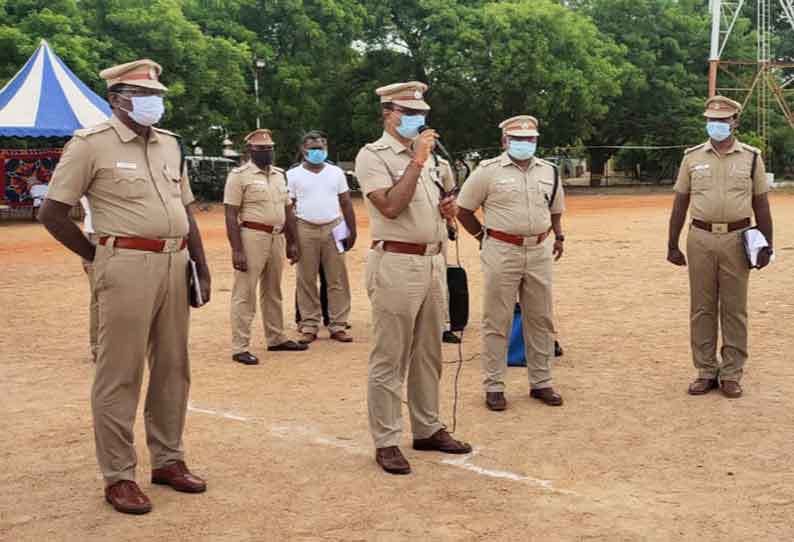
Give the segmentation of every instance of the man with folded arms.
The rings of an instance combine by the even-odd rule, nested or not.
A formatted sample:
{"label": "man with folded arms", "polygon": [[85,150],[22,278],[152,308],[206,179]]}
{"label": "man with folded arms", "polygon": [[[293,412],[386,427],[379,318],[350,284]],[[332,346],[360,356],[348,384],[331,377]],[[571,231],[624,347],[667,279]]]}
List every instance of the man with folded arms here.
{"label": "man with folded arms", "polygon": [[[167,88],[159,82],[161,67],[151,60],[143,59],[103,70],[100,75],[107,82],[113,115],[107,122],[77,132],[64,149],[39,218],[53,236],[92,265],[93,287],[98,307],[98,331],[95,376],[92,391],[92,406],[98,462],[105,481],[105,499],[121,513],[142,514],[151,511],[151,503],[135,482],[136,455],[133,440],[133,428],[142,381],[144,362],[148,360],[150,375],[144,412],[147,441],[151,455],[152,483],[168,485],[182,492],[198,493],[206,490],[206,482],[191,473],[184,464],[183,437],[190,382],[188,352],[189,301],[187,280],[188,258],[196,261],[203,298],[210,299],[210,278],[199,233],[190,206],[194,199],[181,162],[180,144],[176,134],[154,127],[164,113],[163,96]],[[67,216],[70,209],[84,195],[88,198],[97,244],[93,245]]]}
{"label": "man with folded arms", "polygon": [[[465,183],[458,198],[458,218],[465,229],[482,243],[481,259],[484,278],[482,334],[482,359],[486,405],[490,410],[501,411],[506,409],[507,401],[504,394],[508,342],[517,296],[521,307],[522,322],[531,397],[551,406],[562,406],[562,397],[553,390],[550,363],[554,353],[554,328],[552,316],[552,256],[562,257],[564,236],[562,232],[561,217],[564,207],[564,194],[553,165],[534,156],[539,135],[537,119],[528,115],[519,115],[501,122],[503,154],[481,162]],[[484,215],[484,225],[480,223],[474,212],[482,206]],[[552,229],[555,236],[554,243],[548,238]]]}
{"label": "man with folded arms", "polygon": [[441,170],[431,155],[438,134],[433,130],[419,131],[430,108],[422,97],[428,86],[420,82],[390,84],[375,91],[380,98],[384,132],[380,139],[363,147],[356,157],[356,174],[361,185],[370,219],[372,243],[367,259],[366,285],[372,308],[372,347],[369,360],[368,389],[369,424],[376,449],[375,460],[387,473],[408,474],[411,468],[399,447],[402,428],[401,408],[403,381],[407,377],[407,402],[411,420],[414,449],[457,454],[470,453],[471,445],[452,438],[439,419],[439,383],[442,365],[441,352],[443,325],[445,260],[441,253],[446,232],[445,221],[455,215],[455,198],[442,193]]}
{"label": "man with folded arms", "polygon": [[[758,268],[766,267],[773,253],[772,240],[773,227],[767,194],[769,189],[763,160],[758,149],[738,141],[734,134],[742,108],[739,103],[722,96],[714,96],[705,102],[706,129],[709,141],[685,151],[674,188],[675,194],[669,227],[667,260],[678,266],[686,266],[689,259],[691,351],[698,376],[689,386],[688,394],[701,395],[719,387],[726,398],[739,398],[742,394],[740,381],[748,354],[747,311],[748,282],[750,269],[743,243],[743,230],[751,226],[751,215],[755,216],[757,226],[770,244],[758,254]],[[688,209],[692,218],[687,240],[687,259],[677,246]],[[722,328],[721,366],[717,358],[718,328]]]}
{"label": "man with folded arms", "polygon": [[270,129],[259,129],[247,135],[245,139],[251,160],[230,172],[224,189],[225,224],[232,252],[232,261],[235,272],[231,299],[232,359],[245,365],[256,365],[260,360],[250,352],[250,330],[256,311],[256,300],[260,303],[268,351],[304,351],[307,346],[288,339],[284,332],[281,285],[286,242],[286,254],[292,264],[299,260],[299,252],[296,240],[295,218],[288,195],[284,171],[274,165],[274,143]]}

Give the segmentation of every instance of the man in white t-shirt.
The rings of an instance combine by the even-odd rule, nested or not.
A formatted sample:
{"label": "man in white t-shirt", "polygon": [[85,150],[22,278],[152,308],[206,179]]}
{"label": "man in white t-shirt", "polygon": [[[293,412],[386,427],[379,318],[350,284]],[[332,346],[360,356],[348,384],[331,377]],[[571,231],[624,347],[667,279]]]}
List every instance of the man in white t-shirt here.
{"label": "man in white t-shirt", "polygon": [[[98,310],[97,299],[94,290],[93,263],[86,260],[82,260],[82,264],[89,281],[90,296],[89,315],[89,327],[90,349],[93,361],[95,362],[97,353],[98,319]],[[96,238],[92,223],[92,218],[91,211],[88,200],[86,196],[82,196],[79,201],[84,210],[83,233],[92,244],[96,245]]]}
{"label": "man in white t-shirt", "polygon": [[298,306],[301,317],[298,330],[302,335],[300,342],[307,344],[315,341],[321,322],[321,308],[317,285],[319,268],[322,264],[327,282],[330,338],[342,342],[352,342],[353,338],[345,332],[351,306],[351,297],[344,253],[353,248],[356,240],[356,222],[349,189],[344,172],[338,167],[327,162],[327,140],[324,133],[317,131],[310,131],[304,135],[301,149],[303,158],[301,164],[287,171],[287,178],[289,195],[295,205],[298,227],[298,241],[300,249],[300,257],[296,265]]}

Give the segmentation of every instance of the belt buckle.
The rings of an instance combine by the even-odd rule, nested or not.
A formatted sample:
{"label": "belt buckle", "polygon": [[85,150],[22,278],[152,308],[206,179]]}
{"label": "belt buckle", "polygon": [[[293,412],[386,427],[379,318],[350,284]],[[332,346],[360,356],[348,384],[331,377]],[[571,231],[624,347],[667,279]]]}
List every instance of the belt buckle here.
{"label": "belt buckle", "polygon": [[171,238],[167,239],[164,239],[164,242],[162,252],[177,252],[181,245],[182,239],[178,238]]}
{"label": "belt buckle", "polygon": [[283,225],[274,225],[272,231],[275,234],[279,234],[283,231],[284,227]]}
{"label": "belt buckle", "polygon": [[712,233],[714,233],[723,234],[728,233],[728,226],[730,226],[726,223],[712,223],[711,228]]}

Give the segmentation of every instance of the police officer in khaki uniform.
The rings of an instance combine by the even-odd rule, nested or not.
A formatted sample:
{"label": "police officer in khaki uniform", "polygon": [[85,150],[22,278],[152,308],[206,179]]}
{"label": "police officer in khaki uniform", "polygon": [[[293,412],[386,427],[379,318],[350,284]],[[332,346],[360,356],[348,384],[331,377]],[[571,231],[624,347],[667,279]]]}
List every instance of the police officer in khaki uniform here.
{"label": "police officer in khaki uniform", "polygon": [[456,209],[454,197],[442,197],[440,186],[441,171],[431,155],[437,135],[433,130],[417,131],[425,122],[425,115],[430,108],[422,97],[428,86],[419,82],[391,84],[375,90],[381,101],[384,132],[380,139],[363,147],[356,157],[356,174],[364,193],[371,226],[372,246],[367,258],[366,285],[372,308],[373,331],[368,380],[369,423],[376,450],[376,461],[387,473],[408,474],[411,467],[400,451],[402,384],[407,375],[407,399],[413,434],[413,447],[417,450],[434,450],[450,453],[469,453],[471,446],[451,437],[439,419],[439,381],[441,373],[441,338],[443,326],[443,275],[446,271],[441,249],[446,230],[444,220],[454,216]]}
{"label": "police officer in khaki uniform", "polygon": [[[554,353],[554,329],[552,317],[552,256],[558,259],[562,256],[564,236],[562,232],[561,217],[564,207],[564,194],[560,184],[555,188],[556,171],[553,165],[534,156],[539,133],[537,120],[532,116],[520,115],[501,122],[503,154],[495,158],[482,161],[463,186],[458,199],[459,209],[458,218],[467,231],[482,241],[481,259],[484,277],[482,337],[482,361],[487,408],[498,411],[506,409],[505,386],[506,356],[516,297],[520,303],[531,397],[553,406],[562,405],[562,397],[553,390],[550,363]],[[481,224],[474,213],[479,207],[483,207],[485,224]],[[552,229],[556,237],[553,244],[547,240]]]}
{"label": "police officer in khaki uniform", "polygon": [[284,332],[281,286],[286,240],[286,254],[291,263],[297,262],[299,257],[295,220],[283,170],[273,165],[274,155],[274,144],[270,130],[259,128],[245,137],[251,160],[230,172],[224,189],[225,222],[232,253],[232,260],[235,271],[231,301],[232,359],[246,365],[258,365],[259,359],[249,352],[251,324],[256,313],[257,286],[268,351],[306,351],[307,346],[288,339]]}
{"label": "police officer in khaki uniform", "polygon": [[[167,88],[158,81],[162,67],[147,58],[103,70],[100,75],[107,82],[113,115],[107,122],[77,132],[65,147],[39,218],[54,237],[93,265],[93,286],[98,306],[98,345],[92,400],[97,456],[106,485],[105,497],[119,512],[145,514],[152,506],[135,482],[136,455],[133,440],[133,430],[145,359],[151,374],[145,402],[145,426],[151,457],[153,483],[165,484],[183,492],[204,492],[207,483],[189,472],[184,461],[183,436],[190,383],[188,353],[189,301],[187,283],[188,258],[197,262],[204,299],[210,299],[210,278],[199,233],[190,206],[194,199],[182,166],[180,142],[173,133],[154,127],[163,114],[163,95]],[[67,215],[83,194],[88,198],[98,245],[92,245]]]}
{"label": "police officer in khaki uniform", "polygon": [[[749,266],[743,243],[743,230],[751,226],[751,215],[755,216],[757,226],[767,239],[770,247],[761,250],[757,267],[762,268],[768,264],[773,253],[772,242],[773,225],[767,196],[768,188],[764,163],[759,150],[738,141],[733,134],[742,108],[739,103],[721,96],[714,96],[706,101],[704,114],[710,140],[685,152],[674,189],[675,195],[670,221],[667,260],[676,265],[685,266],[689,261],[691,350],[698,378],[689,385],[688,393],[700,396],[719,386],[725,397],[738,398],[742,393],[740,382],[747,357],[747,301]],[[687,259],[679,250],[677,242],[689,209],[692,218],[686,245]],[[722,328],[721,366],[717,357],[718,327]]]}

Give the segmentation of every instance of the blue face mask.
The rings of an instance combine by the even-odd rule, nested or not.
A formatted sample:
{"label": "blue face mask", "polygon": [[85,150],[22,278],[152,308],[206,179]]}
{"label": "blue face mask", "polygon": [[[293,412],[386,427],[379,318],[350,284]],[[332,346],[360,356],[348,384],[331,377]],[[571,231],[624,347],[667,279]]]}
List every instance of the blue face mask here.
{"label": "blue face mask", "polygon": [[720,142],[730,137],[732,131],[729,123],[714,121],[708,121],[705,127],[710,138]]}
{"label": "blue face mask", "polygon": [[527,160],[533,157],[536,151],[537,143],[528,141],[510,140],[508,146],[508,154],[513,158],[517,160]]}
{"label": "blue face mask", "polygon": [[425,117],[422,115],[403,115],[401,118],[401,123],[396,129],[399,134],[404,138],[409,139],[415,138],[419,133],[418,129],[425,124]]}
{"label": "blue face mask", "polygon": [[306,154],[306,160],[310,163],[316,165],[320,165],[326,160],[328,155],[326,149],[309,149]]}

